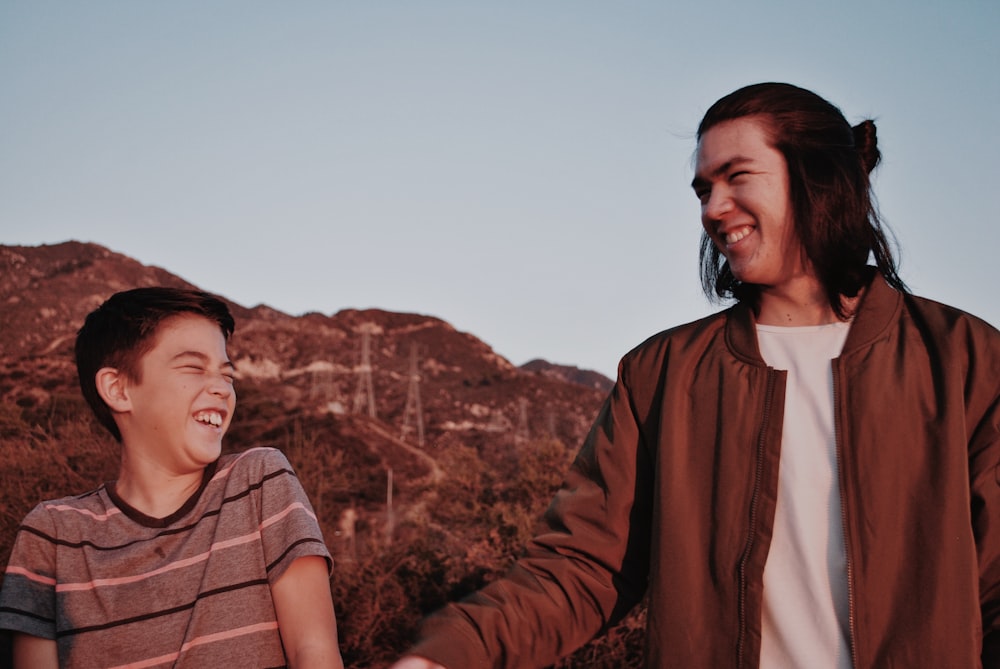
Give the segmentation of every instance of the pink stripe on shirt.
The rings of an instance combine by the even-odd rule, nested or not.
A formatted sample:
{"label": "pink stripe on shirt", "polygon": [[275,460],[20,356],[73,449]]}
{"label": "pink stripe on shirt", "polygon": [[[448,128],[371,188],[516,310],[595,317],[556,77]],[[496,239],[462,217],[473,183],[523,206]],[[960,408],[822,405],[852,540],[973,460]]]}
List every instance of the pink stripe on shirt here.
{"label": "pink stripe on shirt", "polygon": [[63,504],[45,504],[44,508],[49,511],[66,512],[73,512],[88,516],[97,521],[103,522],[116,515],[122,513],[120,509],[116,508],[109,509],[106,513],[99,514],[84,508],[79,508]]}
{"label": "pink stripe on shirt", "polygon": [[281,511],[264,520],[260,525],[258,529],[262,530],[271,525],[282,520],[291,513],[297,510],[302,510],[309,516],[315,520],[316,516],[302,503],[296,502],[291,504]]}
{"label": "pink stripe on shirt", "polygon": [[210,481],[212,482],[227,477],[234,466],[246,457],[251,454],[262,450],[266,450],[266,447],[255,447],[257,448],[252,448],[239,454],[222,469],[217,471]]}
{"label": "pink stripe on shirt", "polygon": [[14,566],[8,566],[4,572],[9,575],[15,574],[23,576],[33,581],[46,585],[55,585],[57,581],[53,578],[38,574],[22,567]]}
{"label": "pink stripe on shirt", "polygon": [[57,584],[56,592],[64,592],[90,590],[101,587],[121,585],[141,581],[165,573],[193,565],[208,559],[212,552],[260,540],[260,531],[213,544],[209,550],[193,557],[173,562],[162,567],[146,573],[116,578],[98,579],[86,582]]}
{"label": "pink stripe on shirt", "polygon": [[278,625],[276,621],[261,623],[240,628],[197,637],[183,644],[180,651],[131,663],[116,666],[109,669],[142,669],[174,661],[183,653],[193,647],[226,640],[250,634],[277,629]]}

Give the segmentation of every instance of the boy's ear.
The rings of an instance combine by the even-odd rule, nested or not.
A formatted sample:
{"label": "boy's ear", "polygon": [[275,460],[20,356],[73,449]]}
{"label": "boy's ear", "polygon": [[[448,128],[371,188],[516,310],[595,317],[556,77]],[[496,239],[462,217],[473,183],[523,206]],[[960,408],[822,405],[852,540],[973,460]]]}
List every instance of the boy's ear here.
{"label": "boy's ear", "polygon": [[131,405],[127,390],[126,376],[116,368],[105,367],[98,370],[95,379],[98,393],[112,411],[120,413],[130,410]]}

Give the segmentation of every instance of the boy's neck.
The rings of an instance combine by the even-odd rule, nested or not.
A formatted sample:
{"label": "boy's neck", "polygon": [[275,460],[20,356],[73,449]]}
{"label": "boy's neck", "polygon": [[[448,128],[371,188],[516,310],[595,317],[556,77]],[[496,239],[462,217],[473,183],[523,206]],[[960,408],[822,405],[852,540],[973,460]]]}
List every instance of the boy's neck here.
{"label": "boy's neck", "polygon": [[164,471],[157,463],[128,456],[124,450],[118,479],[115,484],[115,490],[118,496],[132,507],[144,514],[153,518],[164,518],[176,512],[201,486],[204,475],[204,469],[182,474],[178,474]]}

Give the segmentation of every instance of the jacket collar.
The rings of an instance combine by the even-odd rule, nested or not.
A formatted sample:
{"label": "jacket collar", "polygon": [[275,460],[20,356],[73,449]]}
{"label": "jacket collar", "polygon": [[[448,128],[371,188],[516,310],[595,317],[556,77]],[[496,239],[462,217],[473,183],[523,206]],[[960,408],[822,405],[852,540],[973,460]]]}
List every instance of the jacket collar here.
{"label": "jacket collar", "polygon": [[[863,295],[856,315],[853,321],[841,355],[847,354],[868,346],[883,334],[890,324],[896,319],[903,297],[901,293],[889,286],[879,272],[873,270],[873,277]],[[726,322],[725,335],[727,344],[732,352],[743,361],[758,366],[766,366],[759,352],[753,312],[747,303],[739,303],[730,308]]]}

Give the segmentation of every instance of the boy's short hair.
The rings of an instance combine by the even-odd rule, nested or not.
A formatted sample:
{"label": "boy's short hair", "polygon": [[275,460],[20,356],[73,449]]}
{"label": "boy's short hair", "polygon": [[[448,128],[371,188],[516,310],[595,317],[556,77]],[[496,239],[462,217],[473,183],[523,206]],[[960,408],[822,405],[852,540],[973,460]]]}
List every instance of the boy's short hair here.
{"label": "boy's short hair", "polygon": [[75,347],[76,364],[82,393],[99,421],[120,443],[121,435],[110,409],[97,391],[96,374],[103,367],[117,368],[129,380],[141,382],[139,361],[155,344],[155,337],[162,322],[173,316],[188,314],[198,315],[218,324],[223,335],[227,340],[236,327],[228,306],[219,298],[203,291],[165,287],[146,287],[119,292],[113,295],[87,316],[77,336]]}

